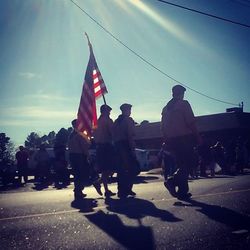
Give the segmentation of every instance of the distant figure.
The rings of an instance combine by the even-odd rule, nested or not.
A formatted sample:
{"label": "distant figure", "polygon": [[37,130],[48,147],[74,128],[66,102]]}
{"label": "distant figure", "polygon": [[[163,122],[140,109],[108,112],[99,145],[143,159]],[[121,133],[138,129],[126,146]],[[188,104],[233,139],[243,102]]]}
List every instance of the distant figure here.
{"label": "distant figure", "polygon": [[205,138],[203,136],[202,141],[202,142],[197,148],[198,153],[199,157],[200,177],[208,177],[206,170],[209,169],[211,173],[211,177],[214,177],[215,173],[214,168],[215,164],[213,156],[212,151],[209,144],[207,142]]}
{"label": "distant figure", "polygon": [[247,167],[247,157],[248,159],[247,153],[248,155],[247,146],[247,141],[243,141],[242,138],[238,138],[238,140],[235,149],[235,163],[236,173],[244,174],[244,167]]}
{"label": "distant figure", "polygon": [[38,182],[43,183],[46,181],[48,181],[50,174],[50,158],[48,153],[44,144],[41,144],[38,151],[35,153],[34,158],[34,159],[36,162],[37,163],[36,168],[37,175],[36,176]]}
{"label": "distant figure", "polygon": [[70,183],[69,178],[69,173],[67,167],[68,164],[66,158],[66,146],[62,144],[56,144],[54,147],[54,154],[55,156],[54,165],[56,177],[55,178],[55,186],[58,187],[62,185],[65,186],[69,184]]}
{"label": "distant figure", "polygon": [[226,163],[226,154],[225,149],[220,141],[217,141],[215,145],[211,147],[211,148],[213,155],[214,161],[219,164],[219,165],[222,169],[222,173],[225,174],[229,174],[230,172]]}
{"label": "distant figure", "polygon": [[[90,177],[91,167],[88,161],[88,157],[89,142],[81,135],[77,129],[77,121],[75,118],[72,122],[72,126],[74,130],[72,132],[69,137],[68,143],[69,151],[69,158],[71,166],[73,170],[74,180],[74,197],[76,201],[82,200],[87,195],[82,192],[85,186],[88,186],[90,181]],[[93,184],[99,194],[102,195],[101,190],[100,184],[96,183],[94,184]]]}
{"label": "distant figure", "polygon": [[176,170],[176,165],[174,156],[171,153],[168,149],[166,144],[164,143],[163,143],[160,151],[157,157],[158,157],[159,164],[163,167],[162,168],[165,180],[169,179],[167,178],[173,175]]}
{"label": "distant figure", "polygon": [[122,114],[114,121],[114,137],[115,147],[118,159],[118,167],[117,171],[118,183],[118,198],[125,198],[129,195],[135,196],[137,194],[132,191],[133,183],[135,176],[136,176],[135,171],[138,163],[136,159],[135,150],[135,143],[134,139],[135,133],[135,125],[134,120],[130,117],[131,113],[131,109],[132,105],[124,103],[120,107]]}
{"label": "distant figure", "polygon": [[112,173],[113,172],[115,167],[115,163],[114,159],[115,155],[113,144],[113,122],[111,118],[110,117],[110,111],[113,109],[107,105],[101,105],[100,110],[101,114],[98,120],[98,126],[95,132],[94,138],[95,138],[96,145],[97,151],[96,150],[97,162],[98,166],[102,174],[101,180],[102,180],[104,186],[105,192],[105,197],[109,197],[115,195],[108,187],[108,181],[109,177]]}
{"label": "distant figure", "polygon": [[[200,142],[200,138],[197,129],[193,112],[191,107],[188,101],[183,100],[186,89],[180,85],[175,85],[172,89],[172,93],[173,97],[162,110],[162,116],[161,123],[164,140],[170,152],[174,155],[176,160],[177,170],[172,177],[168,178],[169,179],[163,183],[169,191],[171,195],[180,199],[186,199],[191,197],[191,193],[189,193],[188,180],[189,173],[191,168],[194,163],[194,147],[197,141]],[[176,192],[176,186],[178,189]]]}
{"label": "distant figure", "polygon": [[29,155],[25,148],[23,146],[19,146],[19,150],[16,154],[15,156],[17,161],[17,167],[18,173],[19,183],[22,184],[22,177],[23,177],[25,185],[27,183],[28,179],[28,165]]}

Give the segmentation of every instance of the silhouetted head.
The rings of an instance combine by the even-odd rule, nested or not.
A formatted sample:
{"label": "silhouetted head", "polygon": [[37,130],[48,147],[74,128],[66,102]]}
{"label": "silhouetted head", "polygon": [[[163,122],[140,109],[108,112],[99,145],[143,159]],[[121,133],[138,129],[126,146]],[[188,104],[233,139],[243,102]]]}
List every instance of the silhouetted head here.
{"label": "silhouetted head", "polygon": [[186,88],[181,85],[175,85],[172,89],[172,94],[174,98],[183,98],[184,96],[184,94],[186,90]]}
{"label": "silhouetted head", "polygon": [[132,106],[133,105],[125,103],[120,106],[120,110],[122,111],[122,114],[130,116],[129,115],[131,114],[131,110]]}
{"label": "silhouetted head", "polygon": [[121,111],[131,110],[132,106],[133,105],[125,103],[121,105],[120,108]]}
{"label": "silhouetted head", "polygon": [[71,123],[73,128],[76,128],[77,126],[77,119],[74,119],[74,121],[73,119]]}
{"label": "silhouetted head", "polygon": [[101,106],[100,109],[101,114],[106,113],[111,113],[109,112],[113,109],[111,107],[105,104]]}

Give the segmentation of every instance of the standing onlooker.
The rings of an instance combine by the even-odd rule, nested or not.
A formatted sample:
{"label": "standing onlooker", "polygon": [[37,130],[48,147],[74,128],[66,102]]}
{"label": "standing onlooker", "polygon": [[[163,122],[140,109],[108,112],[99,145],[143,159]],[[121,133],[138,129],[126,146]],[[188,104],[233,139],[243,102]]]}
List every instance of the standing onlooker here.
{"label": "standing onlooker", "polygon": [[25,185],[27,183],[28,179],[28,165],[29,155],[25,148],[23,146],[19,146],[19,151],[17,152],[15,156],[17,161],[17,166],[19,181],[20,184],[22,184],[22,177],[23,177]]}
{"label": "standing onlooker", "polygon": [[55,185],[56,187],[60,187],[61,185],[65,186],[69,184],[70,183],[70,179],[69,172],[67,168],[68,162],[67,164],[66,155],[66,146],[62,144],[55,144],[54,147],[54,153],[55,157],[54,161],[55,177]]}
{"label": "standing onlooker", "polygon": [[101,179],[103,183],[105,191],[105,197],[109,197],[115,195],[108,187],[108,181],[109,177],[112,173],[114,170],[115,164],[114,160],[115,154],[113,144],[112,145],[113,139],[113,121],[110,117],[110,111],[113,109],[107,105],[101,105],[100,110],[101,114],[98,120],[98,126],[95,132],[94,136],[96,144],[96,149],[97,149],[96,153],[97,157],[97,163],[102,175]]}
{"label": "standing onlooker", "polygon": [[167,180],[168,178],[169,177],[173,175],[176,170],[176,166],[174,157],[168,149],[166,144],[164,143],[163,143],[160,151],[157,156],[158,158],[159,165],[161,165],[163,171],[164,179]]}
{"label": "standing onlooker", "polygon": [[240,136],[237,141],[237,143],[235,149],[235,164],[236,172],[241,174],[244,173],[244,167],[247,167],[247,157],[248,159],[247,152],[247,141],[244,141]]}
{"label": "standing onlooker", "polygon": [[125,198],[129,195],[137,195],[132,191],[134,176],[135,178],[135,167],[137,163],[135,153],[135,143],[134,139],[135,133],[135,125],[134,120],[130,117],[131,113],[131,109],[132,105],[124,103],[120,107],[121,112],[122,110],[122,114],[115,120],[114,125],[114,136],[115,148],[117,153],[118,159],[118,168],[117,172],[118,182],[118,198]]}
{"label": "standing onlooker", "polygon": [[[177,170],[172,177],[171,177],[164,183],[166,187],[169,191],[172,196],[177,197],[181,199],[189,198],[191,194],[187,192],[189,191],[188,182],[188,176],[191,168],[194,163],[194,159],[193,152],[196,141],[200,142],[200,138],[198,132],[195,121],[195,118],[191,107],[188,101],[183,100],[186,89],[180,85],[175,85],[172,89],[172,93],[173,97],[162,110],[162,129],[164,140],[167,145],[169,150],[175,157],[177,166]],[[176,187],[178,187],[178,191],[176,191]]]}
{"label": "standing onlooker", "polygon": [[41,144],[38,151],[35,153],[34,158],[37,164],[36,167],[36,179],[39,181],[37,182],[43,183],[46,181],[48,181],[50,174],[50,158],[48,153],[44,144]]}
{"label": "standing onlooker", "polygon": [[215,145],[211,147],[213,155],[213,156],[215,163],[219,164],[220,168],[221,167],[223,175],[224,174],[228,174],[230,173],[228,167],[228,165],[226,163],[226,154],[225,149],[220,141],[217,141]]}
{"label": "standing onlooker", "polygon": [[235,150],[237,142],[236,142],[235,138],[230,138],[232,139],[228,140],[226,145],[225,146],[225,163],[227,167],[228,171],[228,174],[233,174],[235,170],[236,153]]}
{"label": "standing onlooker", "polygon": [[[85,186],[89,185],[91,168],[90,164],[88,162],[88,154],[89,144],[87,140],[81,135],[80,134],[77,129],[77,121],[75,118],[72,122],[72,124],[73,130],[69,137],[68,143],[69,151],[69,158],[71,166],[73,170],[74,180],[74,196],[75,200],[80,200],[82,199],[87,195],[82,193],[83,190]],[[100,184],[96,183],[94,186],[99,194],[102,195],[100,188]]]}
{"label": "standing onlooker", "polygon": [[207,141],[205,137],[202,137],[202,143],[197,147],[198,157],[199,155],[199,160],[200,176],[203,177],[208,177],[206,171],[206,170],[210,170],[211,176],[212,177],[214,177],[215,173],[214,169],[215,163],[213,159],[213,156],[211,148]]}

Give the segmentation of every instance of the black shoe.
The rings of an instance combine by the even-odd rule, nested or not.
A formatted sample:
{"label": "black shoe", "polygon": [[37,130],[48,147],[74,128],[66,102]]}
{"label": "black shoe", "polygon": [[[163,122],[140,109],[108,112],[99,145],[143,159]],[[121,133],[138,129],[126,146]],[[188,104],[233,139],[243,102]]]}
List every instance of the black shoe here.
{"label": "black shoe", "polygon": [[177,197],[177,193],[175,189],[175,187],[172,180],[168,180],[164,182],[164,186],[168,189],[169,193],[174,197]]}
{"label": "black shoe", "polygon": [[106,196],[104,197],[108,197],[116,195],[116,193],[111,192],[113,191],[107,190],[109,191],[106,191],[104,195]]}
{"label": "black shoe", "polygon": [[131,190],[127,193],[129,194],[127,195],[136,196],[136,193]]}
{"label": "black shoe", "polygon": [[74,194],[75,201],[76,200],[80,200],[84,199],[87,195],[88,194],[80,193],[78,194]]}
{"label": "black shoe", "polygon": [[188,193],[184,194],[178,194],[177,198],[180,200],[189,200],[192,196],[192,194],[191,193]]}

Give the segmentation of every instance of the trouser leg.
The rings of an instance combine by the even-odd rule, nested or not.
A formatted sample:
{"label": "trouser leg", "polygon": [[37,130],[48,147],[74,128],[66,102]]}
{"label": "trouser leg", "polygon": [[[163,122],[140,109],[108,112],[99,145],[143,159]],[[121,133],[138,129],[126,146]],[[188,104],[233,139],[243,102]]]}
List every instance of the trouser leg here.
{"label": "trouser leg", "polygon": [[74,175],[74,193],[77,194],[81,194],[82,191],[84,187],[82,183],[81,184],[81,179],[79,175],[77,173],[75,174]]}
{"label": "trouser leg", "polygon": [[183,195],[187,194],[189,190],[188,182],[188,178],[190,170],[193,166],[195,164],[193,154],[193,139],[188,137],[183,137],[170,141],[171,150],[172,149],[176,159],[176,162],[178,169],[175,173],[173,177],[173,184],[178,187],[178,194]]}
{"label": "trouser leg", "polygon": [[122,169],[120,169],[117,174],[118,181],[117,185],[118,183],[118,195],[121,196],[126,196],[127,190],[127,180],[125,171]]}
{"label": "trouser leg", "polygon": [[75,155],[70,155],[70,160],[73,171],[74,181],[74,190],[75,197],[79,196],[79,198],[82,194],[82,191],[84,187],[83,173],[84,169],[84,163],[82,159],[81,155],[73,154]]}
{"label": "trouser leg", "polygon": [[27,183],[28,181],[28,171],[25,169],[23,174],[24,182]]}
{"label": "trouser leg", "polygon": [[22,181],[22,175],[20,171],[18,173],[18,181],[21,185]]}
{"label": "trouser leg", "polygon": [[135,176],[131,173],[128,174],[127,187],[128,192],[129,194],[132,190],[134,182]]}
{"label": "trouser leg", "polygon": [[188,178],[189,172],[187,168],[179,168],[174,175],[174,183],[178,188],[178,194],[182,195],[187,194],[189,190],[188,183]]}

